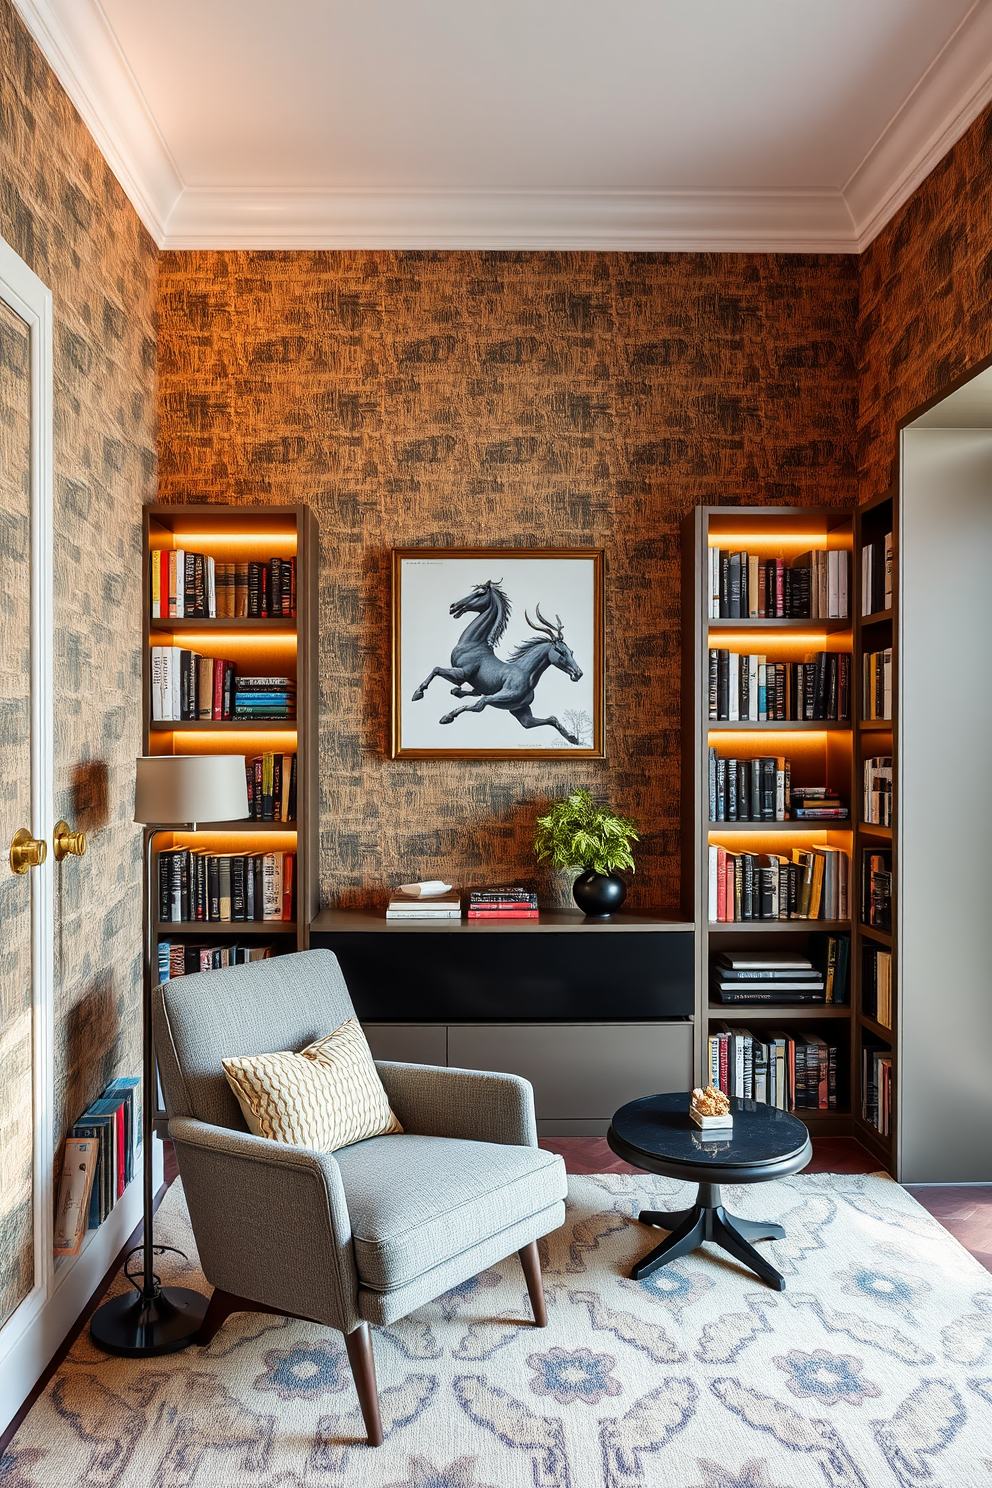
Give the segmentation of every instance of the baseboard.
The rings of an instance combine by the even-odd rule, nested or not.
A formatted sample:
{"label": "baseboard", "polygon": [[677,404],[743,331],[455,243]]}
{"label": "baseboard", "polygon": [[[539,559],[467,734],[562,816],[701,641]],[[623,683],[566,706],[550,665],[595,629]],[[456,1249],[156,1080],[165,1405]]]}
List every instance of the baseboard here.
{"label": "baseboard", "polygon": [[[19,1327],[17,1311],[0,1334],[0,1433],[4,1433],[26,1400],[115,1261],[125,1243],[142,1218],[142,1176],[139,1172],[105,1221],[97,1229],[89,1231],[78,1256],[58,1259],[49,1296],[36,1309],[28,1325]],[[161,1187],[163,1175],[162,1143],[153,1142],[153,1170],[155,1191]],[[10,1329],[12,1342],[3,1350],[4,1335]]]}
{"label": "baseboard", "polygon": [[610,1125],[610,1117],[581,1119],[548,1119],[538,1120],[538,1137],[604,1137]]}

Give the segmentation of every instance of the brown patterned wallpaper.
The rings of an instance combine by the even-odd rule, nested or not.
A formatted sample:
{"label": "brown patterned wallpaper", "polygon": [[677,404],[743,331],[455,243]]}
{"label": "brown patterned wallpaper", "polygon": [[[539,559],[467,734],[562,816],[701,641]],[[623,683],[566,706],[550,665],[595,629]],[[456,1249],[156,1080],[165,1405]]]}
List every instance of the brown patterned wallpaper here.
{"label": "brown patterned wallpaper", "polygon": [[992,110],[990,106],[942,160],[860,258],[859,466],[861,473],[861,500],[887,489],[896,451],[896,423],[992,354]]}
{"label": "brown patterned wallpaper", "polygon": [[59,1145],[65,1128],[115,1075],[140,1071],[141,907],[140,834],[132,823],[134,757],[139,751],[140,507],[154,495],[156,249],[9,0],[0,0],[0,232],[53,291],[55,406],[55,811],[89,833],[89,852],[56,870],[55,1137]]}
{"label": "brown patterned wallpaper", "polygon": [[[632,904],[674,903],[679,869],[679,524],[685,512],[702,502],[853,504],[854,496],[856,258],[837,256],[564,253],[292,252],[166,252],[160,263],[160,499],[165,501],[310,502],[321,528],[321,881],[323,902],[369,903],[384,882],[449,873],[458,881],[534,874],[530,840],[537,804],[575,782],[592,785],[644,825]],[[608,760],[600,763],[424,763],[389,760],[389,549],[417,545],[601,545],[607,553]]]}

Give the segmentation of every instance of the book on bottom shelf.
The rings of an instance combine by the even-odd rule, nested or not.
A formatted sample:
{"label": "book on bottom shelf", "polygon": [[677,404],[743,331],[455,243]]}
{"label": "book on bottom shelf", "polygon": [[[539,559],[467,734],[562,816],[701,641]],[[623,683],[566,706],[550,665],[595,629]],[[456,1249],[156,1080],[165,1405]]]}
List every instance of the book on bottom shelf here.
{"label": "book on bottom shelf", "polygon": [[175,943],[161,940],[158,945],[158,981],[162,983],[174,978],[229,966],[245,964],[268,958],[275,954],[273,945],[212,945],[205,943]]}
{"label": "book on bottom shelf", "polygon": [[891,1051],[885,1048],[864,1046],[862,1053],[862,1116],[865,1122],[873,1127],[883,1136],[891,1135],[893,1064]]}
{"label": "book on bottom shelf", "polygon": [[708,1039],[709,1083],[722,1090],[729,1096],[755,1100],[788,1111],[837,1109],[837,1082],[839,1050],[819,1035],[772,1030],[759,1036],[746,1027],[723,1022],[716,1024]]}

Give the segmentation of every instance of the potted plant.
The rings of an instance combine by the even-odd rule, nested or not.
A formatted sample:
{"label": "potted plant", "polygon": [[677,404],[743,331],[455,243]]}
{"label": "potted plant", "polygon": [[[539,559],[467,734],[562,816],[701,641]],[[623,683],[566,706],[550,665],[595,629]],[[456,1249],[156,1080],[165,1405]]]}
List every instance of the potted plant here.
{"label": "potted plant", "polygon": [[626,897],[627,887],[617,870],[635,871],[630,843],[640,838],[633,820],[615,814],[594,800],[588,789],[575,789],[564,799],[553,802],[536,823],[534,848],[539,862],[549,861],[562,869],[577,868],[582,869],[573,886],[573,895],[578,906],[590,918],[607,919],[621,907]]}

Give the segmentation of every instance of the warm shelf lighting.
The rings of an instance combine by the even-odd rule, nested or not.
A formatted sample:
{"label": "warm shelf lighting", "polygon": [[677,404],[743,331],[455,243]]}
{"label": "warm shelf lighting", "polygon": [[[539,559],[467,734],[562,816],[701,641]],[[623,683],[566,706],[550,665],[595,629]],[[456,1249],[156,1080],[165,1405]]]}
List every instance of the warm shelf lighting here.
{"label": "warm shelf lighting", "polygon": [[[742,644],[751,648],[752,655],[756,642],[761,641],[766,648],[770,646],[780,649],[784,647],[792,648],[827,642],[836,638],[837,632],[810,632],[812,633],[786,631],[764,630],[759,627],[753,630],[738,632],[720,629],[716,635],[720,642],[719,646],[711,649],[731,649],[726,643]],[[819,649],[827,649],[826,645],[819,644]],[[843,652],[846,648],[841,645],[839,649]]]}
{"label": "warm shelf lighting", "polygon": [[822,550],[843,548],[849,551],[853,549],[853,537],[851,533],[836,532],[828,534],[820,533],[800,533],[792,532],[767,535],[752,533],[714,533],[710,530],[707,547],[725,551],[738,551],[743,550],[756,555],[763,553],[770,557],[782,556],[783,549],[795,549],[797,554],[811,549]]}
{"label": "warm shelf lighting", "polygon": [[297,733],[295,727],[291,728],[260,732],[236,730],[218,731],[185,731],[180,724],[175,730],[153,734],[152,743],[159,735],[172,741],[171,754],[190,755],[234,752],[246,754],[277,753],[292,753],[297,751]]}
{"label": "warm shelf lighting", "polygon": [[[250,646],[252,649],[264,647],[281,650],[297,648],[297,636],[295,632],[288,631],[281,633],[268,634],[252,631],[223,637],[223,644],[227,646],[236,645]],[[180,634],[169,632],[165,637],[164,643],[173,645],[176,649],[189,649],[189,644],[194,641],[204,645],[215,645],[218,641],[218,631],[204,632],[184,631]],[[237,627],[238,621],[230,617],[219,617],[230,622],[232,627]],[[154,620],[149,623],[154,627],[156,622]]]}
{"label": "warm shelf lighting", "polygon": [[[295,533],[256,532],[252,533],[172,533],[172,550],[180,549],[186,551],[203,549],[215,557],[218,551],[249,548],[265,550],[264,556],[293,557],[297,555],[297,538]],[[151,544],[153,550],[161,545],[153,533]],[[263,561],[261,557],[254,561]]]}

